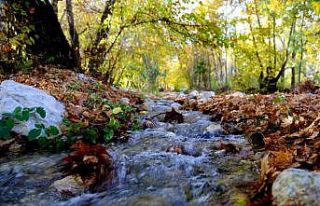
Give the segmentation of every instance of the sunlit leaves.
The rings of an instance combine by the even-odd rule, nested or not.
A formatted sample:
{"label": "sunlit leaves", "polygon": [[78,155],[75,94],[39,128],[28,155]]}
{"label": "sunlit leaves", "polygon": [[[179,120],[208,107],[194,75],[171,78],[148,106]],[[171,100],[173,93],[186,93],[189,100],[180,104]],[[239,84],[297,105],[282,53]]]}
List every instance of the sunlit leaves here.
{"label": "sunlit leaves", "polygon": [[120,113],[121,112],[123,112],[121,108],[122,107],[117,107],[113,109],[112,112],[115,116],[116,115]]}

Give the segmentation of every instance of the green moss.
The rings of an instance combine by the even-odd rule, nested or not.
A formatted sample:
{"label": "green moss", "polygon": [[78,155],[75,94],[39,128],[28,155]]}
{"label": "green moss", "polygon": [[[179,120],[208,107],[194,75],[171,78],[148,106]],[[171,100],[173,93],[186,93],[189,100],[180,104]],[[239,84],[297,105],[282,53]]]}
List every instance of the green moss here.
{"label": "green moss", "polygon": [[231,204],[234,206],[244,206],[249,205],[249,201],[248,196],[242,193],[238,193],[231,197]]}
{"label": "green moss", "polygon": [[241,190],[243,186],[250,182],[253,182],[258,179],[258,174],[256,169],[256,165],[252,161],[243,159],[237,156],[230,155],[222,157],[213,156],[213,161],[217,163],[218,172],[222,175],[220,177],[217,181],[217,183],[225,188],[226,192],[221,196],[211,198],[211,202],[227,202],[231,205],[238,206],[242,206],[249,205],[248,196],[242,192],[245,192]]}

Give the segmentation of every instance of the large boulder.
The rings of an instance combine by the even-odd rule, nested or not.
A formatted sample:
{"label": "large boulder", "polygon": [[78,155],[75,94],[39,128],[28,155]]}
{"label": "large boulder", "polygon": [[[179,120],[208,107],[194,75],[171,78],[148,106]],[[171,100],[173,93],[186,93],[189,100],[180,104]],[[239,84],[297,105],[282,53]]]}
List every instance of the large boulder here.
{"label": "large boulder", "polygon": [[272,194],[274,198],[274,203],[279,206],[294,205],[299,205],[314,206],[319,205],[320,201],[320,173],[314,172],[310,172],[305,170],[299,169],[287,169],[282,172],[276,179],[272,187]]}
{"label": "large boulder", "polygon": [[11,80],[7,80],[2,82],[0,86],[0,120],[1,118],[1,114],[5,112],[13,112],[16,107],[28,108],[37,107],[42,107],[46,112],[46,117],[42,118],[37,114],[31,114],[29,119],[26,123],[16,125],[13,129],[13,131],[19,134],[23,135],[27,135],[29,131],[35,127],[35,124],[40,123],[44,124],[47,127],[53,125],[58,127],[62,122],[64,115],[65,110],[64,105],[53,97],[49,95],[43,91],[33,87],[18,83]]}

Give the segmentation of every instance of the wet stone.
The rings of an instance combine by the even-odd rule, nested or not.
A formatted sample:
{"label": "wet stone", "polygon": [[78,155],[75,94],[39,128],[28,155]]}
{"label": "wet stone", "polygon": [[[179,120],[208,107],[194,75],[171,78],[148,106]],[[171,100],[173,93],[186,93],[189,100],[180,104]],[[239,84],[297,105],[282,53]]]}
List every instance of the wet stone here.
{"label": "wet stone", "polygon": [[272,189],[272,193],[274,198],[274,202],[279,206],[292,205],[303,205],[314,206],[319,205],[320,199],[320,174],[316,172],[310,172],[305,170],[299,169],[286,169],[278,176],[273,184]]}
{"label": "wet stone", "polygon": [[36,201],[40,205],[45,205],[52,204],[57,201],[62,200],[60,197],[50,186],[55,180],[62,177],[62,173],[60,173],[58,165],[64,155],[47,155],[35,154],[22,157],[12,157],[12,159],[7,159],[0,162],[0,201],[1,205],[34,205]]}
{"label": "wet stone", "polygon": [[68,176],[64,178],[56,181],[53,184],[53,186],[59,193],[73,196],[81,194],[84,190],[85,188],[80,176]]}
{"label": "wet stone", "polygon": [[220,135],[224,133],[224,131],[221,125],[219,124],[214,123],[212,124],[207,127],[206,127],[204,132],[211,133],[209,134],[216,135]]}
{"label": "wet stone", "polygon": [[197,111],[189,111],[187,112],[183,112],[183,115],[184,123],[194,123],[202,119],[206,119],[207,118],[203,117],[201,113]]}

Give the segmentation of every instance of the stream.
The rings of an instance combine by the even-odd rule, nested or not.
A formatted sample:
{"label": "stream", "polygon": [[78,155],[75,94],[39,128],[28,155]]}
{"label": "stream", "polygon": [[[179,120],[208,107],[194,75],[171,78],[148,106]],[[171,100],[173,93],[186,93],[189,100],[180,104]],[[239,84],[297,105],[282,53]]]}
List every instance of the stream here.
{"label": "stream", "polygon": [[[165,123],[163,114],[153,118],[154,127],[130,133],[131,138],[124,144],[114,144],[107,148],[114,161],[115,175],[111,186],[106,190],[96,194],[84,193],[78,196],[72,197],[59,194],[52,185],[57,180],[62,179],[63,175],[60,171],[60,163],[65,154],[32,154],[19,157],[7,157],[0,159],[0,205],[55,205],[59,206],[110,205],[135,205],[139,206],[182,205],[238,205],[244,201],[242,188],[258,178],[257,165],[248,158],[253,156],[249,143],[241,135],[224,135],[220,125],[210,121],[210,116],[194,111],[180,111],[183,115],[184,122],[179,124]],[[170,100],[161,99],[157,100],[146,99],[146,104],[148,108],[147,118],[169,110],[173,107],[179,107],[179,105]],[[222,141],[226,143],[231,143],[241,149],[238,154],[228,153],[219,147]]]}

